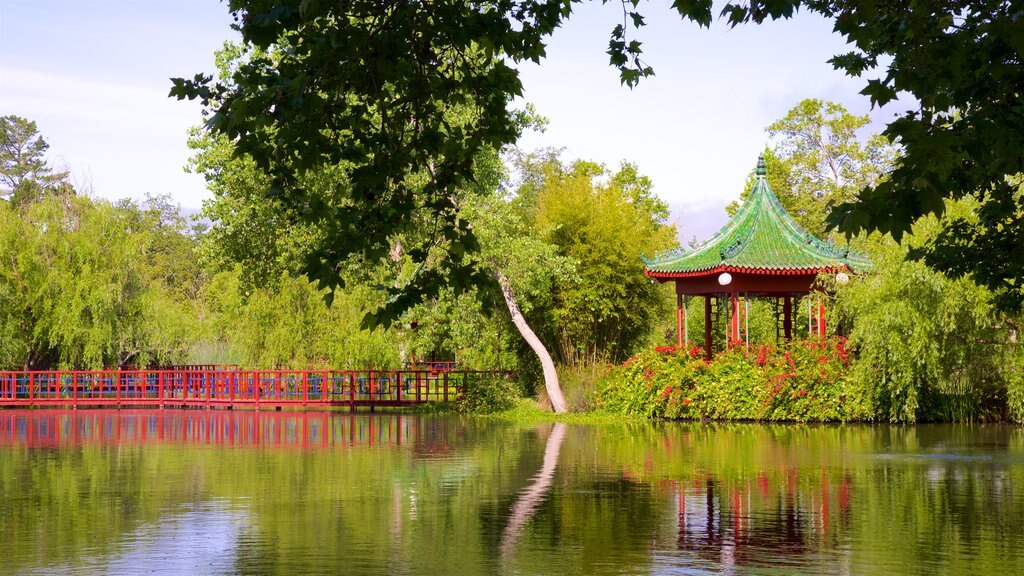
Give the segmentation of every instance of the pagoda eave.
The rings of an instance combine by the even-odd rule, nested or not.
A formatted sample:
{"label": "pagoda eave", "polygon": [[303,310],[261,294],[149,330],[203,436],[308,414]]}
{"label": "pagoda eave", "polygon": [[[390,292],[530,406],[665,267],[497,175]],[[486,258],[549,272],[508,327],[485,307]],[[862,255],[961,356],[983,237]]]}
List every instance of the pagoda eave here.
{"label": "pagoda eave", "polygon": [[756,268],[725,264],[712,268],[703,270],[674,272],[670,271],[660,271],[648,269],[644,271],[645,276],[661,280],[665,280],[685,278],[693,278],[705,276],[717,276],[724,272],[769,276],[816,276],[821,273],[837,273],[843,271],[850,271],[849,265],[843,264],[831,266],[809,268]]}
{"label": "pagoda eave", "polygon": [[[807,293],[813,290],[818,275],[824,273],[828,274],[851,270],[844,264],[811,268],[782,268],[778,269],[754,268],[724,264],[713,268],[699,271],[673,272],[645,270],[645,275],[661,282],[675,280],[677,293],[690,295],[713,294],[728,292],[755,292],[767,294],[784,294]],[[733,279],[728,285],[720,285],[719,276],[727,271]]]}

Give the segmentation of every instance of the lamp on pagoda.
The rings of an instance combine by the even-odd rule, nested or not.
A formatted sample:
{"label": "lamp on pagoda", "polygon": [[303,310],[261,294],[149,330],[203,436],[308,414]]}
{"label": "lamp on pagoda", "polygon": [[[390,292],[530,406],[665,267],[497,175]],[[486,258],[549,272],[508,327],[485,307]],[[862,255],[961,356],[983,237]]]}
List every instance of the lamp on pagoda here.
{"label": "lamp on pagoda", "polygon": [[718,282],[721,286],[725,286],[729,285],[732,281],[732,276],[728,272],[724,272],[718,276]]}
{"label": "lamp on pagoda", "polygon": [[849,275],[844,272],[840,272],[835,276],[836,282],[840,285],[844,285],[848,283],[850,279]]}

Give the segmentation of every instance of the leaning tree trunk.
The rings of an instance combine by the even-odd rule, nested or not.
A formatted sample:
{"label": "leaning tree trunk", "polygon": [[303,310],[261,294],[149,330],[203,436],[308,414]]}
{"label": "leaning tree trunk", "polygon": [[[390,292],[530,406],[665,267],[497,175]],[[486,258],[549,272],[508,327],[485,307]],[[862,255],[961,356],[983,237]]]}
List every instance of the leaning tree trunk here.
{"label": "leaning tree trunk", "polygon": [[504,298],[514,324],[524,339],[538,357],[542,365],[546,390],[552,405],[554,412],[559,414],[567,412],[567,406],[559,384],[553,361],[545,347],[527,323],[521,311],[510,285],[509,279],[502,272],[495,270],[494,275],[499,283]]}

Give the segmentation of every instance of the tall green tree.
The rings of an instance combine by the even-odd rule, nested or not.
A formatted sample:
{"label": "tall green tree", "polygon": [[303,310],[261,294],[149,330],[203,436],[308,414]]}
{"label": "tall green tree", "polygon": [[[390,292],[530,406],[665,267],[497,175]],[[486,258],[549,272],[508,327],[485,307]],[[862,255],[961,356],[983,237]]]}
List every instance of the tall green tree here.
{"label": "tall green tree", "polygon": [[568,408],[549,347],[553,348],[554,339],[540,337],[534,327],[541,325],[547,306],[551,301],[557,279],[574,274],[574,262],[560,255],[555,247],[530,234],[529,223],[507,198],[494,196],[476,199],[466,204],[465,213],[474,226],[483,246],[476,257],[480,271],[493,278],[513,324],[540,364],[547,394],[556,413],[565,413]]}
{"label": "tall green tree", "polygon": [[574,356],[620,359],[632,353],[637,345],[645,340],[656,318],[667,313],[664,291],[643,275],[644,266],[638,255],[672,248],[677,244],[675,227],[667,224],[668,206],[653,194],[651,179],[638,173],[636,166],[624,162],[615,172],[597,164],[581,161],[566,164],[550,154],[521,157],[520,172],[526,174],[518,202],[534,202],[533,206],[521,206],[531,217],[533,235],[556,248],[559,254],[575,263],[577,275],[556,285],[549,329],[560,344],[560,355],[563,362]]}
{"label": "tall green tree", "polygon": [[[832,208],[842,203],[852,201],[862,188],[878,184],[894,166],[899,150],[879,134],[862,135],[870,122],[869,116],[852,115],[842,104],[814,99],[804,99],[788,111],[786,115],[768,126],[766,131],[774,143],[764,153],[769,183],[776,195],[786,208],[805,229],[821,239],[828,236],[827,217]],[[744,200],[755,182],[752,173],[740,200]],[[737,202],[726,207],[731,215],[740,207]]]}
{"label": "tall green tree", "polygon": [[17,209],[7,203],[0,205],[0,253],[5,255],[0,267],[0,324],[10,328],[4,337],[12,340],[5,363],[33,370],[57,365],[73,368],[98,368],[132,363],[167,362],[184,352],[190,331],[188,311],[173,307],[175,302],[160,283],[155,281],[146,261],[154,237],[137,210],[75,196],[51,196]]}
{"label": "tall green tree", "polygon": [[977,201],[963,200],[946,209],[946,219],[931,217],[920,220],[901,245],[887,238],[875,238],[870,245],[874,268],[870,274],[854,276],[846,286],[836,285],[835,308],[849,329],[851,346],[858,354],[850,375],[871,401],[878,420],[907,423],[922,420],[973,420],[998,418],[1009,396],[1011,417],[1021,419],[1019,358],[1021,351],[1011,326],[1018,323],[997,311],[993,292],[965,277],[952,277],[928,267],[925,263],[906,259],[907,253],[944,233],[950,219],[970,219],[977,210]]}
{"label": "tall green tree", "polygon": [[780,200],[786,198],[792,201],[786,205],[795,208],[794,213],[807,229],[820,237],[825,235],[825,218],[834,206],[854,200],[861,189],[878,184],[893,167],[899,150],[877,133],[861,139],[858,133],[869,125],[870,117],[850,114],[841,104],[813,99],[805,99],[799,103],[782,118],[768,126],[766,130],[775,143],[774,154],[781,161],[786,187],[780,190]]}
{"label": "tall green tree", "polygon": [[0,197],[17,206],[28,202],[37,201],[50,191],[62,189],[66,192],[70,189],[66,172],[54,171],[45,160],[44,155],[49,146],[39,133],[35,122],[17,116],[10,115],[0,117],[0,187]]}

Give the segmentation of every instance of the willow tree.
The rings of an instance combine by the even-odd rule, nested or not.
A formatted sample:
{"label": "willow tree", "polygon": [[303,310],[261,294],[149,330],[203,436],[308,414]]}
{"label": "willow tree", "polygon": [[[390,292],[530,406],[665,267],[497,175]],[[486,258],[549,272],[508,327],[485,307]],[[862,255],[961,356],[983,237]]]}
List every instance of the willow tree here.
{"label": "willow tree", "polygon": [[152,231],[136,210],[78,196],[54,196],[22,206],[19,210],[0,204],[0,252],[6,256],[0,266],[0,323],[16,329],[6,335],[15,343],[6,347],[20,356],[17,360],[8,356],[7,364],[17,363],[26,369],[41,369],[57,364],[77,368],[98,368],[133,362],[168,361],[181,352],[190,330],[186,327],[189,314],[183,314],[147,265],[153,243]]}

